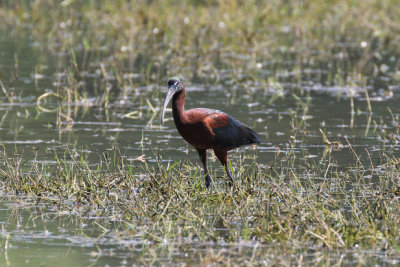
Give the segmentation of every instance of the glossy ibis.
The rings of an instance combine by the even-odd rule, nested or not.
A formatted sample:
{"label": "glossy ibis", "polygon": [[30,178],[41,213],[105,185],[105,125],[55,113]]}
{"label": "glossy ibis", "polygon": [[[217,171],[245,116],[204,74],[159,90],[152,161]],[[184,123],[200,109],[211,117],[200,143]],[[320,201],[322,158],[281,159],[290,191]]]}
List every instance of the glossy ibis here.
{"label": "glossy ibis", "polygon": [[183,80],[179,77],[174,77],[169,79],[168,84],[168,93],[165,100],[162,114],[161,123],[164,123],[164,117],[166,106],[173,97],[172,106],[173,116],[176,127],[183,138],[190,144],[196,148],[202,161],[205,173],[205,183],[207,188],[211,185],[211,179],[207,170],[207,149],[213,149],[215,154],[223,165],[228,176],[231,186],[234,182],[231,174],[227,165],[227,151],[241,146],[260,142],[258,134],[240,122],[224,112],[218,110],[202,108],[197,108],[185,111],[185,90]]}

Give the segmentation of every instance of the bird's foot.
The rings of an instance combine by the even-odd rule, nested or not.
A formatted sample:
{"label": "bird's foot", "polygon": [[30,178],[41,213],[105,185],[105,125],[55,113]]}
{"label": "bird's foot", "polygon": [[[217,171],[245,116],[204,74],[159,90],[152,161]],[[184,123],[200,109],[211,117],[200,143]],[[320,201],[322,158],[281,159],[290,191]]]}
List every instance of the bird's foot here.
{"label": "bird's foot", "polygon": [[211,183],[211,177],[207,174],[205,177],[205,184],[207,189],[210,187]]}

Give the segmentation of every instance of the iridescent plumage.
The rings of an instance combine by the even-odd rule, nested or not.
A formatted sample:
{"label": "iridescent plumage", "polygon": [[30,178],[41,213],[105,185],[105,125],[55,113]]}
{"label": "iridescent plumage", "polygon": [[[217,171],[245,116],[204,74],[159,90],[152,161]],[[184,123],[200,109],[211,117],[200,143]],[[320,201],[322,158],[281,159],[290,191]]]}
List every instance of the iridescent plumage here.
{"label": "iridescent plumage", "polygon": [[209,187],[211,183],[211,179],[208,173],[207,166],[207,158],[206,149],[213,149],[217,157],[223,165],[232,185],[233,179],[231,174],[227,165],[227,151],[231,150],[240,146],[249,144],[260,143],[258,134],[240,122],[224,112],[217,110],[201,108],[197,108],[185,111],[185,91],[182,79],[178,77],[174,77],[168,80],[168,86],[169,90],[164,103],[164,107],[162,113],[162,122],[163,124],[166,106],[172,97],[172,104],[173,116],[175,124],[181,136],[190,144],[196,148],[201,158],[206,176],[206,186]]}

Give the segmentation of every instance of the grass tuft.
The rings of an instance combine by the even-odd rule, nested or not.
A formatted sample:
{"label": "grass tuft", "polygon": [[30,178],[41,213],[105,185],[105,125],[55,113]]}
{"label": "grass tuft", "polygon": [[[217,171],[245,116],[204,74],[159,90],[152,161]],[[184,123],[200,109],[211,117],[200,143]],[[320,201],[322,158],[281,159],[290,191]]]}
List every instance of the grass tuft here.
{"label": "grass tuft", "polygon": [[260,166],[255,162],[246,168],[238,167],[242,171],[232,193],[223,179],[219,179],[209,191],[203,186],[202,177],[197,174],[197,166],[184,162],[178,162],[169,167],[164,166],[160,162],[151,168],[146,163],[140,166],[126,165],[124,158],[119,155],[118,149],[114,148],[100,162],[101,167],[96,170],[90,168],[84,157],[76,157],[68,149],[62,157],[56,156],[57,165],[52,167],[35,161],[27,171],[22,154],[9,156],[5,151],[2,156],[0,169],[2,190],[9,195],[23,195],[39,203],[50,203],[62,210],[81,211],[87,208],[98,210],[105,217],[111,218],[118,223],[117,231],[133,239],[138,238],[155,242],[190,240],[204,242],[244,242],[250,240],[264,244],[279,243],[301,248],[305,245],[315,248],[350,248],[356,246],[364,248],[397,249],[400,231],[399,202],[399,182],[398,161],[394,157],[381,167],[378,182],[372,184],[364,180],[361,173],[355,177],[353,172],[331,169],[326,176],[326,170],[314,161],[304,163],[306,167],[301,175],[294,173],[290,161],[282,161],[267,168]]}

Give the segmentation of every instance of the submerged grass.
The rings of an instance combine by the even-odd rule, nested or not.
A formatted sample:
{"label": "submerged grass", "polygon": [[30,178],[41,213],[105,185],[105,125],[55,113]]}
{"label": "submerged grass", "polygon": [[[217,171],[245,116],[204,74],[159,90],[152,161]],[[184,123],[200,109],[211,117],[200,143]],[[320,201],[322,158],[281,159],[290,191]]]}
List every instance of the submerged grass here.
{"label": "submerged grass", "polygon": [[[34,70],[35,86],[44,90],[37,100],[39,112],[56,112],[58,125],[71,124],[94,105],[104,106],[107,121],[111,120],[110,115],[112,108],[118,107],[118,101],[138,103],[134,111],[126,109],[125,116],[133,118],[150,117],[150,125],[162,103],[159,87],[172,75],[183,75],[186,81],[204,85],[217,84],[231,92],[231,101],[238,97],[237,89],[243,90],[252,99],[259,98],[261,94],[275,97],[292,94],[301,95],[307,90],[327,91],[331,90],[351,98],[366,96],[369,104],[368,90],[384,88],[385,99],[393,97],[393,90],[398,90],[396,83],[400,72],[399,27],[400,9],[395,1],[356,1],[350,0],[313,2],[309,1],[279,1],[267,2],[254,0],[245,2],[232,0],[216,1],[136,1],[120,0],[112,2],[102,1],[6,0],[0,3],[0,15],[3,19],[2,29],[12,36],[23,36],[37,48],[35,54],[51,54],[58,63],[54,66],[49,65],[50,58],[41,59]],[[20,72],[21,52],[15,50],[15,69],[8,80],[1,76],[7,101],[19,102],[11,96],[21,95],[23,90],[14,84]],[[40,83],[41,76],[50,77],[51,85]],[[143,90],[149,91],[143,99]]]}
{"label": "submerged grass", "polygon": [[[203,184],[203,178],[197,171],[197,167],[185,162],[177,162],[169,167],[159,161],[153,168],[146,165],[127,165],[116,147],[100,161],[97,169],[89,166],[84,156],[76,156],[67,151],[63,157],[56,157],[57,164],[53,166],[33,161],[31,167],[25,169],[23,155],[9,156],[6,152],[2,155],[0,168],[2,193],[11,196],[24,195],[38,203],[49,203],[64,213],[68,211],[81,213],[87,210],[95,211],[101,224],[113,221],[114,227],[103,227],[105,232],[115,232],[117,237],[158,243],[171,242],[176,245],[193,242],[200,244],[211,242],[221,242],[225,244],[246,242],[289,247],[294,249],[347,248],[359,247],[364,249],[399,250],[400,222],[400,182],[397,158],[387,158],[383,164],[374,168],[376,182],[371,183],[370,171],[362,171],[358,165],[346,171],[334,167],[334,156],[330,154],[330,164],[323,164],[311,159],[295,171],[294,166],[296,160],[294,155],[281,155],[275,164],[264,166],[254,163],[245,168],[238,166],[237,180],[234,191],[230,191],[224,180],[220,178],[215,179],[213,188],[207,191]],[[285,156],[292,159],[284,161]]]}
{"label": "submerged grass", "polygon": [[330,1],[277,1],[269,2],[254,0],[245,2],[233,0],[216,1],[136,1],[120,0],[110,3],[106,1],[61,1],[49,0],[27,1],[2,1],[0,14],[4,19],[3,27],[17,35],[28,32],[40,46],[68,57],[63,59],[70,65],[67,71],[74,74],[79,81],[84,81],[89,76],[99,76],[104,81],[94,90],[100,90],[99,96],[108,89],[107,82],[117,84],[119,89],[129,88],[133,85],[157,82],[170,75],[181,74],[193,81],[222,82],[232,87],[256,87],[273,89],[276,81],[289,81],[295,84],[311,76],[304,69],[320,69],[328,72],[310,73],[315,81],[352,88],[363,85],[364,77],[376,75],[382,69],[384,73],[398,70],[398,60],[381,68],[382,63],[391,53],[396,55],[400,53],[398,45],[400,41],[400,9],[395,1],[356,1],[352,0]]}

